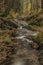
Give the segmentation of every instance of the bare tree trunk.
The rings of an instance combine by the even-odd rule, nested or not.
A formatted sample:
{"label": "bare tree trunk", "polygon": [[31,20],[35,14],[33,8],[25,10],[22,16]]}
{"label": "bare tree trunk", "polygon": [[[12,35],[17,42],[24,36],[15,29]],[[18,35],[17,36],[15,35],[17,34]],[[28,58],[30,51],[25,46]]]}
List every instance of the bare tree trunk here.
{"label": "bare tree trunk", "polygon": [[4,0],[0,0],[0,13],[3,13],[4,9]]}
{"label": "bare tree trunk", "polygon": [[32,14],[32,0],[30,0],[31,5],[31,9],[30,11]]}
{"label": "bare tree trunk", "polygon": [[41,7],[43,10],[43,0],[41,0]]}
{"label": "bare tree trunk", "polygon": [[36,0],[36,10],[38,13],[38,0]]}

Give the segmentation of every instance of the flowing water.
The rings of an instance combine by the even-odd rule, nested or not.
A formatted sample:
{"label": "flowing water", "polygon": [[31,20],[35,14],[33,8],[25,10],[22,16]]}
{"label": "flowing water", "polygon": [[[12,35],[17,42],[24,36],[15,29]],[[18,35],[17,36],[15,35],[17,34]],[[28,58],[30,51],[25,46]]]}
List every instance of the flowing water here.
{"label": "flowing water", "polygon": [[21,24],[23,24],[17,28],[17,34],[19,35],[14,38],[23,44],[20,46],[19,47],[18,52],[20,53],[17,54],[16,61],[15,59],[12,65],[39,65],[38,60],[38,51],[34,50],[36,49],[31,48],[31,45],[33,42],[34,41],[26,38],[28,35],[33,35],[34,36],[38,34],[39,32],[28,30],[27,28],[23,28],[23,26],[27,26],[29,24],[24,21],[22,21],[15,19],[17,21]]}

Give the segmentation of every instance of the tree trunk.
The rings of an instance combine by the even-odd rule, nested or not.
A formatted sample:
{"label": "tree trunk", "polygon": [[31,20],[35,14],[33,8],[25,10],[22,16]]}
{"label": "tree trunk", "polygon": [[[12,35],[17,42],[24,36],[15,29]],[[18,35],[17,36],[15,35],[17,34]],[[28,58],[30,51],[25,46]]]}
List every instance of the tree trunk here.
{"label": "tree trunk", "polygon": [[31,6],[31,10],[30,10],[32,14],[32,0],[30,0]]}
{"label": "tree trunk", "polygon": [[13,6],[14,0],[11,0],[7,1],[9,0],[4,0],[4,3],[5,7],[4,6],[5,11],[3,12],[2,16],[7,16],[8,15],[10,10],[11,10],[12,6]]}
{"label": "tree trunk", "polygon": [[41,0],[41,7],[43,10],[43,0]]}

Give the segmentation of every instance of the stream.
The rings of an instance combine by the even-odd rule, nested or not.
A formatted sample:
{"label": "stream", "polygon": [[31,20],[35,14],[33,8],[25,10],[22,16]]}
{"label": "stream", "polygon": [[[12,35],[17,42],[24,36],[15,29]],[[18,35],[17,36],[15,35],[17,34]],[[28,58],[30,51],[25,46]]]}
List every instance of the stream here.
{"label": "stream", "polygon": [[12,65],[39,65],[38,58],[38,51],[35,49],[31,48],[31,44],[33,43],[33,40],[28,39],[27,36],[30,35],[34,36],[38,34],[39,32],[34,31],[30,30],[29,30],[26,28],[23,27],[28,25],[28,23],[26,23],[26,22],[21,20],[15,19],[15,21],[19,23],[20,24],[22,25],[17,28],[17,33],[18,35],[14,38],[17,40],[22,43],[22,47],[20,44],[18,51],[20,53],[17,54],[16,61],[15,59]]}

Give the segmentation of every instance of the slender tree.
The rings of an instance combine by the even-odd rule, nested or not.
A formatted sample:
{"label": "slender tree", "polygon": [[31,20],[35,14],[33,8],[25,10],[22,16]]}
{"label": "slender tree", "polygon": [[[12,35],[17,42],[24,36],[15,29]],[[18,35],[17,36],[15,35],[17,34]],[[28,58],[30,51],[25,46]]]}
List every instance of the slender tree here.
{"label": "slender tree", "polygon": [[43,0],[41,0],[41,7],[43,10]]}
{"label": "slender tree", "polygon": [[20,12],[20,6],[21,8],[20,0],[14,0],[14,3],[13,8],[16,12]]}
{"label": "slender tree", "polygon": [[32,0],[30,0],[31,6],[31,13],[32,11]]}
{"label": "slender tree", "polygon": [[38,4],[38,0],[36,0],[36,11],[38,12],[39,7],[38,6],[39,2]]}

